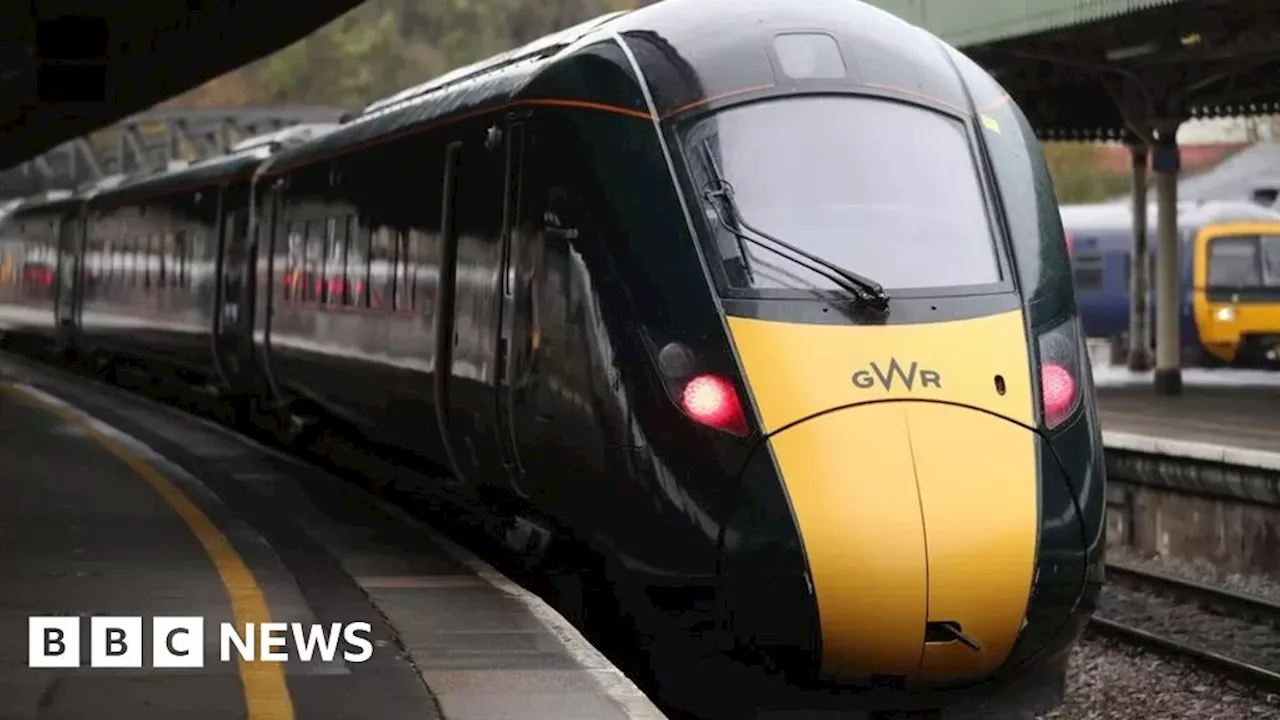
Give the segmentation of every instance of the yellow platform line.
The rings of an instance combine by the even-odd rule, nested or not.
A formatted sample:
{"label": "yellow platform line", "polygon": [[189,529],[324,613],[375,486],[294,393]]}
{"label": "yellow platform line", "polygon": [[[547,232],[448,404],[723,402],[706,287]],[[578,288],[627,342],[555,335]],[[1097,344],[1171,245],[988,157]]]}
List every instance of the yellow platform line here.
{"label": "yellow platform line", "polygon": [[[26,405],[47,411],[81,431],[127,465],[153,488],[183,520],[197,538],[213,563],[230,598],[234,620],[241,629],[248,623],[259,625],[270,621],[270,613],[265,596],[250,570],[228,539],[204,513],[176,486],[144,459],[113,438],[103,433],[78,413],[66,407],[55,405],[21,387],[8,383],[0,383],[0,389]],[[243,686],[248,720],[294,720],[294,711],[282,665],[276,662],[249,662],[238,656],[238,671]]]}

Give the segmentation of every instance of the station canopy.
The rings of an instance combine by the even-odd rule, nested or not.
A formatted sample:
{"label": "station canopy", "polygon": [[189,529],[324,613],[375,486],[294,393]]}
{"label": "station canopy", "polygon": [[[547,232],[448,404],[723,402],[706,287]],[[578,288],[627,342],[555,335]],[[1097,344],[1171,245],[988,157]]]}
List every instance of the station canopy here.
{"label": "station canopy", "polygon": [[1280,5],[1274,0],[868,0],[873,4],[935,33],[989,70],[1012,94],[1044,140],[1124,140],[1127,128],[1118,103],[1147,110],[1148,117],[1160,120],[1258,115],[1280,112]]}

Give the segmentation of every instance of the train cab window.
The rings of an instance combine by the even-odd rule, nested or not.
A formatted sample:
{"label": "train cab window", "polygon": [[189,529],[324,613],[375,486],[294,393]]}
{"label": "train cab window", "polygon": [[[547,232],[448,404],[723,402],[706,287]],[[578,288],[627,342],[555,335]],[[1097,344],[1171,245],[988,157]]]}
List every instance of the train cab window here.
{"label": "train cab window", "polygon": [[[774,294],[837,289],[832,280],[724,230],[743,223],[842,267],[879,282],[888,290],[990,285],[1002,281],[993,232],[967,129],[960,121],[921,107],[874,99],[839,97],[803,97],[757,103],[727,109],[694,125],[685,136],[684,149],[705,218],[730,287]],[[706,195],[721,188],[722,179],[732,190],[732,206]]]}
{"label": "train cab window", "polygon": [[1264,284],[1271,287],[1280,286],[1280,237],[1269,236],[1260,238],[1262,274]]}
{"label": "train cab window", "polygon": [[1209,252],[1208,283],[1209,287],[1259,287],[1262,283],[1261,266],[1259,260],[1259,245],[1257,237],[1236,237],[1232,238],[1218,238],[1210,241]]}
{"label": "train cab window", "polygon": [[1089,254],[1091,255],[1077,255],[1072,264],[1076,291],[1093,291],[1102,290],[1104,283],[1104,265],[1103,258],[1099,255]]}

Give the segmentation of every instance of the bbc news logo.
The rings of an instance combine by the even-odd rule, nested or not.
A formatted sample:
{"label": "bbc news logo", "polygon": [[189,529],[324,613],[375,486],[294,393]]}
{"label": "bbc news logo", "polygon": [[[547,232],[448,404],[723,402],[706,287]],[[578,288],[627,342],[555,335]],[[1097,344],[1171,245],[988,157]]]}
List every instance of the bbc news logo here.
{"label": "bbc news logo", "polygon": [[[219,660],[224,663],[233,661],[284,662],[295,659],[305,662],[333,661],[342,647],[341,659],[353,663],[364,663],[372,656],[373,646],[368,636],[372,631],[369,622],[327,624],[274,623],[247,623],[241,629],[231,623],[219,623]],[[90,617],[88,641],[90,668],[143,668],[143,651],[145,644],[143,617]],[[152,619],[150,636],[151,668],[202,668],[205,664],[205,619],[193,616],[173,617],[158,616]],[[81,668],[81,618],[74,617],[29,617],[29,668]]]}

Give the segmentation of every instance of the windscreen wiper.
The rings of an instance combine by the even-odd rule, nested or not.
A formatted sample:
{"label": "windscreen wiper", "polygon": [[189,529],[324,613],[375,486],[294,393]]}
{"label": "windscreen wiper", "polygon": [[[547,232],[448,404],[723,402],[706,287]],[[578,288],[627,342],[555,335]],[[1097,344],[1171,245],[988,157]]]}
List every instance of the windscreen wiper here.
{"label": "windscreen wiper", "polygon": [[735,223],[779,246],[774,247],[734,228],[728,223],[722,212],[715,212],[724,229],[739,239],[759,246],[825,277],[853,296],[861,303],[883,310],[888,307],[889,297],[879,283],[809,253],[751,226],[743,217],[734,199],[732,186],[720,171],[711,148],[711,142],[709,137],[703,141],[703,148],[709,168],[713,176],[714,185],[705,192],[709,200],[720,199],[733,216]]}

